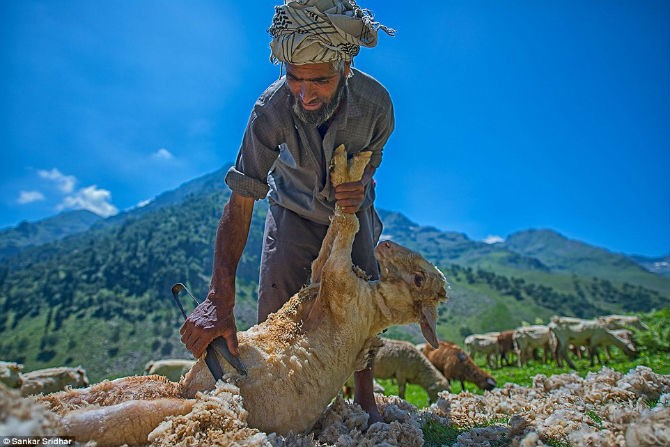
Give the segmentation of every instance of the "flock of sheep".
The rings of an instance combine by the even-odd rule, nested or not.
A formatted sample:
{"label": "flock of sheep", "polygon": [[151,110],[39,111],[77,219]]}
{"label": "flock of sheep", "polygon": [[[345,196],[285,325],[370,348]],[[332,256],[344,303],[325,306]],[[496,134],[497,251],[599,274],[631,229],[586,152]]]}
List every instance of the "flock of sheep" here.
{"label": "flock of sheep", "polygon": [[485,357],[487,365],[492,369],[512,364],[511,359],[513,354],[516,358],[516,364],[520,367],[536,356],[541,349],[545,363],[551,358],[555,359],[560,368],[563,360],[573,369],[577,368],[568,353],[572,352],[580,358],[585,354],[590,356],[592,367],[596,358],[602,366],[599,349],[604,349],[608,359],[611,360],[610,346],[616,347],[630,357],[634,357],[637,353],[629,327],[644,330],[649,328],[636,316],[610,315],[590,320],[571,317],[553,317],[548,326],[540,325],[524,326],[511,330],[469,335],[464,342],[472,357],[481,354]]}

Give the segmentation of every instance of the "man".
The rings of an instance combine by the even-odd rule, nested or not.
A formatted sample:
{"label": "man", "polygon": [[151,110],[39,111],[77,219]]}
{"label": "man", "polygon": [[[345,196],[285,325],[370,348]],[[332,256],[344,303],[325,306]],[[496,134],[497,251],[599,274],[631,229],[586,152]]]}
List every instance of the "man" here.
{"label": "man", "polygon": [[[285,64],[287,74],[271,85],[258,99],[252,111],[235,165],[227,173],[226,182],[232,190],[217,229],[212,280],[207,298],[189,317],[181,329],[182,340],[195,357],[200,357],[213,339],[222,335],[233,355],[239,355],[234,314],[236,268],[246,243],[255,200],[269,197],[270,206],[266,220],[258,292],[258,322],[263,321],[309,281],[311,263],[317,256],[336,203],[346,212],[357,214],[361,228],[353,244],[352,261],[373,278],[379,278],[378,268],[373,252],[381,232],[381,223],[373,207],[374,193],[372,177],[381,160],[383,147],[394,128],[393,108],[388,92],[376,80],[350,66],[361,45],[376,46],[378,27],[392,35],[392,31],[373,21],[369,12],[360,9],[353,0],[287,0],[283,6],[278,6],[270,29],[272,60]],[[372,151],[373,155],[361,181],[332,187],[328,169],[334,149],[343,143],[349,154],[364,150]],[[355,400],[370,416],[370,424],[381,420],[372,391],[372,372],[369,368],[355,374]]]}

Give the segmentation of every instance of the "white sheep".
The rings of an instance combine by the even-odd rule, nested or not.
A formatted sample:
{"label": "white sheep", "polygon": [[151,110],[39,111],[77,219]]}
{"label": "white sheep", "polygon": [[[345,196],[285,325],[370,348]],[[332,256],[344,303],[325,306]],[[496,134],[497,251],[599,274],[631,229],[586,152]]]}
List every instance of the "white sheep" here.
{"label": "white sheep", "polygon": [[[283,307],[264,322],[238,334],[240,358],[248,370],[247,376],[231,373],[227,379],[236,382],[248,414],[247,425],[263,431],[285,434],[291,431],[301,432],[311,428],[352,372],[366,367],[369,347],[377,334],[388,326],[418,322],[428,341],[437,345],[435,334],[438,303],[446,298],[446,282],[442,273],[419,255],[389,241],[381,242],[374,252],[380,266],[380,280],[368,281],[357,274],[351,263],[351,247],[358,228],[358,218],[353,214],[344,214],[337,208],[320,252],[312,267],[313,283],[292,297]],[[215,389],[215,383],[203,359],[199,359],[180,384],[152,379],[159,376],[130,377],[110,382],[104,392],[104,407],[77,412],[77,421],[69,425],[70,433],[83,441],[94,440],[104,432],[105,442],[125,443],[147,438],[162,414],[189,413],[195,402],[191,400],[200,391]],[[335,166],[331,176],[334,184],[359,179],[371,153],[358,154],[347,166],[346,152],[340,146],[334,156]],[[44,398],[68,417],[73,407],[84,407],[93,402],[100,404],[100,394],[89,390],[73,390]],[[121,417],[135,421],[131,426],[115,423]],[[147,400],[147,387],[162,399]],[[230,365],[219,359],[225,370],[232,371]]]}
{"label": "white sheep", "polygon": [[538,349],[543,349],[544,363],[548,362],[546,357],[551,356],[550,330],[547,326],[539,325],[534,325],[516,328],[513,339],[519,367],[524,366],[533,356],[534,351]]}
{"label": "white sheep", "polygon": [[644,331],[650,328],[643,322],[641,320],[639,316],[610,315],[605,316],[597,317],[597,321],[605,327],[610,330],[619,329],[624,329],[628,327],[632,327]]}
{"label": "white sheep", "polygon": [[182,376],[186,374],[194,364],[195,360],[177,359],[163,359],[159,360],[154,360],[150,361],[145,364],[145,375],[160,375],[166,377],[172,381],[178,382]]}
{"label": "white sheep", "polygon": [[81,366],[77,367],[58,367],[36,370],[21,374],[21,393],[25,396],[43,393],[44,394],[61,391],[69,387],[75,388],[88,386],[89,382],[84,369]]}
{"label": "white sheep", "polygon": [[409,342],[382,338],[382,345],[376,353],[373,369],[374,377],[382,379],[396,379],[398,386],[398,396],[404,400],[406,383],[419,385],[427,392],[430,402],[436,402],[438,392],[449,389],[449,383],[445,378],[415,346]]}
{"label": "white sheep", "polygon": [[581,346],[585,346],[589,349],[592,367],[596,356],[600,363],[597,347],[602,346],[613,345],[620,349],[629,356],[632,357],[636,355],[635,347],[630,343],[618,337],[604,327],[597,320],[585,320],[569,317],[554,317],[548,326],[555,338],[555,355],[558,367],[562,366],[561,360],[564,359],[572,369],[576,369],[575,365],[568,355],[568,345]]}
{"label": "white sheep", "polygon": [[498,338],[501,332],[488,332],[490,333],[478,334],[473,334],[466,337],[464,341],[464,345],[468,350],[470,356],[474,361],[477,353],[481,353],[484,355],[487,365],[491,368],[496,368],[498,364],[498,357],[499,353]]}
{"label": "white sheep", "polygon": [[21,384],[21,379],[20,374],[24,365],[13,362],[0,361],[0,382],[11,388],[20,388]]}

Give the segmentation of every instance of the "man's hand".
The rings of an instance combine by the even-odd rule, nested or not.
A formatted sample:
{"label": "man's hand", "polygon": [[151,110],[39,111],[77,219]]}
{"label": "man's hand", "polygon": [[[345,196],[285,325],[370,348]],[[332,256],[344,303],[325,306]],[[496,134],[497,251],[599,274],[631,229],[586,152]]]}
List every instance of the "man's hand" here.
{"label": "man's hand", "polygon": [[235,356],[239,355],[236,323],[232,310],[226,312],[224,309],[218,309],[214,302],[208,297],[191,313],[180,329],[181,340],[185,345],[187,349],[193,353],[196,358],[200,358],[212,340],[220,336],[225,339],[230,353]]}
{"label": "man's hand", "polygon": [[336,202],[341,208],[344,213],[354,214],[358,211],[365,197],[365,187],[362,181],[343,183],[335,187],[335,194]]}

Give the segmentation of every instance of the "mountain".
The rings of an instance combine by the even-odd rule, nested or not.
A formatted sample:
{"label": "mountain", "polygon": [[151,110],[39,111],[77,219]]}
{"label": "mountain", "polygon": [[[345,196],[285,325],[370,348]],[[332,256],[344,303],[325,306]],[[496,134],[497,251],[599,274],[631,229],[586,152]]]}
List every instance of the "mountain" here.
{"label": "mountain", "polygon": [[649,276],[649,270],[642,267],[638,262],[622,254],[613,253],[605,249],[588,245],[582,242],[569,239],[553,230],[541,229],[520,232],[509,235],[502,246],[521,255],[537,259],[554,272],[593,276],[615,281],[625,281],[635,283],[642,281],[657,290],[665,290],[668,286],[668,280],[659,276]]}
{"label": "mountain", "polygon": [[[151,359],[188,356],[177,334],[183,319],[171,300],[170,289],[175,282],[185,282],[198,298],[206,295],[212,267],[214,239],[221,211],[230,194],[223,181],[225,167],[160,195],[149,204],[94,223],[84,231],[72,232],[66,237],[55,237],[68,231],[51,231],[52,237],[41,243],[25,244],[0,264],[0,335],[0,359],[23,362],[26,370],[58,365],[83,365],[92,380],[142,373],[144,364]],[[547,321],[553,313],[589,317],[600,314],[645,311],[666,306],[670,296],[667,278],[644,270],[604,250],[571,241],[553,232],[523,232],[502,243],[491,245],[469,239],[465,234],[421,226],[397,212],[379,211],[385,226],[383,236],[421,252],[444,271],[450,284],[449,301],[441,306],[438,330],[439,337],[458,342],[471,333],[510,328],[525,322]],[[267,201],[260,201],[255,207],[247,244],[238,268],[235,314],[240,331],[255,323],[258,267]],[[419,342],[421,334],[416,325],[391,328],[387,335]],[[6,243],[14,233],[0,233],[0,243]],[[194,306],[184,298],[187,311]]]}
{"label": "mountain", "polygon": [[11,256],[26,248],[40,245],[64,238],[71,235],[83,232],[87,230],[96,223],[104,219],[93,212],[86,210],[76,210],[64,212],[52,217],[32,223],[25,221],[21,222],[17,227],[5,229],[0,232],[0,259]]}
{"label": "mountain", "polygon": [[638,255],[632,255],[631,258],[633,260],[644,268],[649,271],[666,277],[670,277],[670,254],[662,257],[655,258]]}

